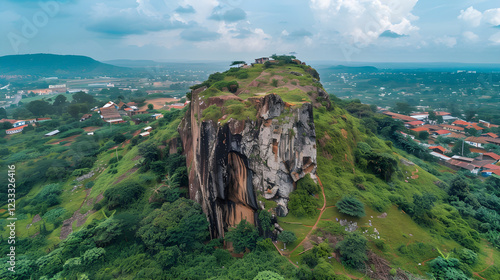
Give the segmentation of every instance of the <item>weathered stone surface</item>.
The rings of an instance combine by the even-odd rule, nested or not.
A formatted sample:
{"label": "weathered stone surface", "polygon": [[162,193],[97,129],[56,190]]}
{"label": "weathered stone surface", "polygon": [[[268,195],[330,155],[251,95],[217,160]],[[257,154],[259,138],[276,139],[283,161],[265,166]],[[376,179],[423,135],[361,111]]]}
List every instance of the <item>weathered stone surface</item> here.
{"label": "weathered stone surface", "polygon": [[253,224],[257,223],[256,212],[259,207],[256,198],[257,194],[261,194],[267,199],[272,199],[278,203],[276,213],[282,217],[288,214],[287,205],[290,193],[294,190],[295,182],[308,173],[315,174],[317,162],[316,157],[316,138],[313,119],[313,106],[309,103],[305,103],[301,106],[287,107],[279,95],[270,94],[250,100],[257,110],[257,120],[238,121],[231,119],[224,125],[210,121],[201,121],[202,111],[210,105],[220,103],[214,96],[204,102],[198,97],[203,88],[192,92],[192,101],[190,107],[179,127],[180,134],[189,172],[189,197],[201,204],[209,222],[212,238],[222,237],[229,227],[235,225],[244,219]]}

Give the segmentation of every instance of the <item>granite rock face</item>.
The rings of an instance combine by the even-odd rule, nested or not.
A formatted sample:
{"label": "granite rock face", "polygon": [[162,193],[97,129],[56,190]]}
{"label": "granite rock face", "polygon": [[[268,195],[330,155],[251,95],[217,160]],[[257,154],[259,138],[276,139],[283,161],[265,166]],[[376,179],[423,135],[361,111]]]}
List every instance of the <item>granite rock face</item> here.
{"label": "granite rock face", "polygon": [[200,96],[205,89],[201,88],[192,92],[192,103],[179,127],[182,143],[186,157],[189,174],[189,197],[201,204],[210,224],[211,238],[223,237],[228,228],[237,224],[243,219],[255,225],[258,223],[256,212],[259,207],[256,196],[260,195],[267,199],[276,201],[278,205],[275,210],[278,215],[285,216],[288,212],[287,205],[290,193],[294,190],[295,182],[309,173],[314,177],[316,170],[316,138],[313,117],[313,107],[311,103],[292,106],[284,102],[279,95],[271,94],[249,99],[258,111],[256,120],[239,121],[232,119],[222,125],[211,120],[205,121],[201,120],[203,110],[213,104],[223,104],[222,97],[211,97],[204,101]]}

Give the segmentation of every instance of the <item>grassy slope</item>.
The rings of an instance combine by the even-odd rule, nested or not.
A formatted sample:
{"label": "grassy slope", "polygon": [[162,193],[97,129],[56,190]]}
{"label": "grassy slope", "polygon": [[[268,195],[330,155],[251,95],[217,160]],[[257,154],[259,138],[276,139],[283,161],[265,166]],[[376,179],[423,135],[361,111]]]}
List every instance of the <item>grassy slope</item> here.
{"label": "grassy slope", "polygon": [[[62,192],[60,196],[61,202],[60,204],[47,209],[47,211],[57,208],[62,207],[67,210],[63,216],[63,220],[69,218],[80,208],[81,215],[92,209],[94,203],[86,204],[90,200],[95,201],[96,197],[107,189],[113,186],[120,176],[124,179],[135,177],[145,178],[150,177],[154,178],[154,175],[148,173],[140,174],[137,172],[132,175],[129,171],[139,163],[137,147],[131,147],[129,144],[122,148],[113,149],[100,153],[97,160],[94,164],[94,170],[100,167],[105,168],[102,172],[95,175],[91,178],[79,182],[75,181],[76,176],[70,176],[65,182],[59,182],[62,186]],[[25,149],[23,144],[27,139],[36,138],[42,138],[44,142],[52,142],[55,140],[61,140],[58,136],[43,138],[44,132],[39,132],[31,131],[25,134],[12,135],[8,147],[12,149],[12,153]],[[180,119],[178,119],[161,128],[152,131],[149,141],[160,143],[178,136],[177,129]],[[28,229],[25,228],[32,222],[33,215],[27,214],[23,214],[17,222],[17,227],[24,230],[17,231],[18,238],[25,238],[33,235],[38,232],[43,220],[34,224]],[[62,225],[56,228],[51,223],[45,222],[47,230],[52,232],[47,237],[47,244],[41,249],[45,250],[52,247],[60,242],[59,236]],[[47,183],[40,183],[31,189],[27,195],[17,198],[17,205],[24,200],[31,200],[38,194]],[[124,157],[117,164],[117,174],[109,174],[108,161],[117,154]],[[80,228],[88,224],[94,219],[100,220],[104,217],[101,211],[97,211],[91,215],[87,216],[87,220],[84,225],[77,227],[75,222],[73,225],[73,231],[77,231]],[[159,121],[154,121],[147,124],[137,125],[130,125],[125,128],[126,133],[132,133],[147,126],[155,126]],[[151,189],[156,183],[145,183],[147,190],[142,200],[135,203],[147,203],[147,199],[151,194]],[[87,198],[84,185],[92,180],[94,184]],[[31,160],[16,162],[17,169],[30,165]],[[7,218],[7,212],[3,212],[3,209],[7,209],[7,204],[0,206],[0,218]],[[4,238],[8,235],[7,231],[3,231],[0,235]],[[53,148],[60,146],[56,145],[44,144]],[[72,191],[74,186],[78,187]]]}

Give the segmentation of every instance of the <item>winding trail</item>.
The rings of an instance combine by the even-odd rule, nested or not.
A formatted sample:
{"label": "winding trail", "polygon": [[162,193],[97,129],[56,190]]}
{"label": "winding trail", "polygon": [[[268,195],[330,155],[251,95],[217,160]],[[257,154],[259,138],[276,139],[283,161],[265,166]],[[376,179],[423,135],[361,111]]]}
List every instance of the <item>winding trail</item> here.
{"label": "winding trail", "polygon": [[301,246],[304,241],[308,240],[309,237],[312,232],[316,229],[319,222],[326,208],[326,198],[324,190],[324,188],[318,175],[316,174],[318,181],[319,185],[320,185],[323,197],[323,206],[320,210],[320,213],[316,222],[311,228],[307,235],[305,237],[289,254],[288,252],[288,256],[289,256],[300,246]]}

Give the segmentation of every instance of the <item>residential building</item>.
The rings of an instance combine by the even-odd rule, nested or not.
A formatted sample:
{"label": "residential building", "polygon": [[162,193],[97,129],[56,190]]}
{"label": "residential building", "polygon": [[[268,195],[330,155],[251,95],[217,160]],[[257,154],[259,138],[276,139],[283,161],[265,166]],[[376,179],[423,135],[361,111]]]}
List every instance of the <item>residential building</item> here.
{"label": "residential building", "polygon": [[23,125],[19,126],[9,129],[6,130],[6,134],[10,135],[13,134],[19,133],[23,131],[24,128],[28,126],[29,125]]}

